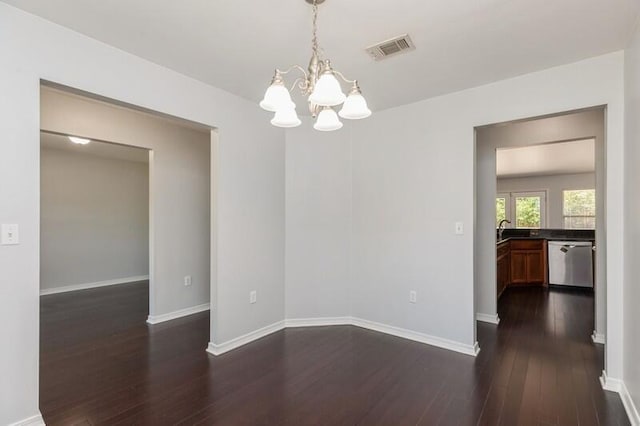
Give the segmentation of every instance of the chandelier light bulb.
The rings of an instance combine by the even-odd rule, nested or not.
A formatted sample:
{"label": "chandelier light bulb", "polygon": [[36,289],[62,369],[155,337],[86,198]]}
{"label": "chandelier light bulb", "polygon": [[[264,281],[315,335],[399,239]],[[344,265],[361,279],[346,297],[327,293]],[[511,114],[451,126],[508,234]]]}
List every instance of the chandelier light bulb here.
{"label": "chandelier light bulb", "polygon": [[277,110],[272,120],[271,119],[271,124],[277,127],[288,128],[296,127],[300,125],[301,121],[298,117],[294,107],[289,107],[287,108],[282,108]]}
{"label": "chandelier light bulb", "polygon": [[354,87],[344,103],[342,108],[339,113],[339,116],[345,119],[363,119],[369,117],[372,113],[367,104],[366,100],[362,95],[359,88],[355,82]]}
{"label": "chandelier light bulb", "polygon": [[260,103],[260,107],[267,111],[274,112],[284,108],[295,108],[295,105],[292,100],[289,92],[282,81],[276,75],[276,77],[265,93],[264,99]]}
{"label": "chandelier light bulb", "polygon": [[341,104],[345,101],[346,97],[341,88],[340,84],[332,72],[324,72],[317,82],[312,93],[309,98],[309,101],[314,104],[322,106],[335,106]]}
{"label": "chandelier light bulb", "polygon": [[332,131],[341,129],[343,127],[343,123],[339,119],[337,114],[332,108],[328,107],[324,107],[319,114],[316,121],[314,125],[314,129],[321,131]]}

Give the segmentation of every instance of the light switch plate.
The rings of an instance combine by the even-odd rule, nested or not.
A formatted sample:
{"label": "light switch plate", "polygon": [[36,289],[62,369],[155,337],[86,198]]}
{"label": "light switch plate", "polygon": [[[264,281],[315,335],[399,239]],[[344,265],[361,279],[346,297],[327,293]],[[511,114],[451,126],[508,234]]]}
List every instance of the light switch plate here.
{"label": "light switch plate", "polygon": [[410,303],[417,303],[417,292],[415,291],[410,291],[409,298]]}
{"label": "light switch plate", "polygon": [[184,286],[190,286],[192,283],[192,277],[189,275],[184,277]]}
{"label": "light switch plate", "polygon": [[458,235],[463,235],[464,233],[464,227],[463,222],[456,222],[455,225],[455,234]]}
{"label": "light switch plate", "polygon": [[16,224],[1,224],[1,240],[0,244],[5,245],[15,245],[19,244],[19,226]]}
{"label": "light switch plate", "polygon": [[249,299],[250,304],[255,304],[257,301],[257,292],[258,291],[254,290],[250,292],[250,296]]}

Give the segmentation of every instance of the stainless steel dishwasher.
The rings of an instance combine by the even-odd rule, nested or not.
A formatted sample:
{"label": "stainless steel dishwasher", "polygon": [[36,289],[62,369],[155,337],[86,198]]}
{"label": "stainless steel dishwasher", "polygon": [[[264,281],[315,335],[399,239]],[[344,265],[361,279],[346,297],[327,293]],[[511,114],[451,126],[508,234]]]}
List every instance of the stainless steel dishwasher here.
{"label": "stainless steel dishwasher", "polygon": [[593,288],[593,246],[592,242],[578,241],[549,241],[548,247],[549,284],[554,285],[584,287]]}

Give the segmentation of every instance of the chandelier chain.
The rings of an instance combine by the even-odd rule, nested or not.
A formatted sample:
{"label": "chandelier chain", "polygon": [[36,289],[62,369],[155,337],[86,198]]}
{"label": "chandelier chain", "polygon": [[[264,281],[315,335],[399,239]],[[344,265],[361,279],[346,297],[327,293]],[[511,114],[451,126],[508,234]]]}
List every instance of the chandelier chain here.
{"label": "chandelier chain", "polygon": [[313,25],[312,46],[312,50],[315,55],[319,55],[319,51],[317,31],[318,25],[317,26],[318,11],[318,7],[317,0],[313,0]]}

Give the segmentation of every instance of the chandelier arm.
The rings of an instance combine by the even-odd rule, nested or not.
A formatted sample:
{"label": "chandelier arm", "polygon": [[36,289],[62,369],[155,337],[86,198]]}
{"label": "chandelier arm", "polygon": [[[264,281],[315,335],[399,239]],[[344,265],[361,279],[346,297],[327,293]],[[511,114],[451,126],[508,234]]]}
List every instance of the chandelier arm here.
{"label": "chandelier arm", "polygon": [[305,69],[298,65],[294,65],[285,70],[276,69],[276,72],[282,75],[285,75],[289,73],[294,70],[298,70],[302,72],[305,78],[309,77],[308,76],[307,73]]}
{"label": "chandelier arm", "polygon": [[304,79],[303,77],[299,77],[294,81],[289,90],[289,92],[292,92],[296,87],[297,86],[302,90],[304,90],[305,82],[307,81],[307,77],[305,75]]}
{"label": "chandelier arm", "polygon": [[346,83],[350,84],[354,84],[357,83],[357,80],[352,80],[348,79],[339,71],[333,70],[333,73],[339,77]]}

